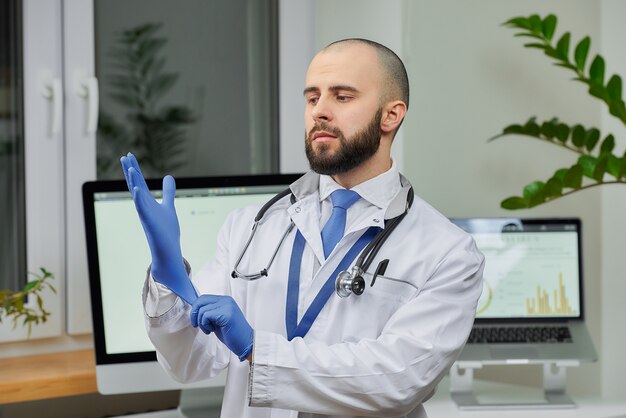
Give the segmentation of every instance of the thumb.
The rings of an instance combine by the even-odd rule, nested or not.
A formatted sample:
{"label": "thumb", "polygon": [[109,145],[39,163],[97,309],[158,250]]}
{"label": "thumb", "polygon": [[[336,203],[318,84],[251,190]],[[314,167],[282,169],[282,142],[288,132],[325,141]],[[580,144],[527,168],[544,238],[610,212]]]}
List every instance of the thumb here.
{"label": "thumb", "polygon": [[163,178],[163,195],[162,204],[166,207],[174,209],[174,201],[175,193],[176,189],[175,180],[171,175],[168,175]]}

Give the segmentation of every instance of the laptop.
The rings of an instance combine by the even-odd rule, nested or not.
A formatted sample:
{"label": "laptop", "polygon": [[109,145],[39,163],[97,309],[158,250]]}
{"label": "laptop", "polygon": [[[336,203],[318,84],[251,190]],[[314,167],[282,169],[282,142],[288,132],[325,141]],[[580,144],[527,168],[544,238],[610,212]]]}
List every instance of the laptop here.
{"label": "laptop", "polygon": [[485,364],[522,363],[540,363],[569,360],[584,362],[597,360],[596,352],[584,321],[581,221],[576,218],[541,219],[499,218],[466,218],[462,219],[451,219],[453,223],[472,235],[486,259],[484,274],[483,292],[478,303],[474,327],[458,361],[479,361]]}

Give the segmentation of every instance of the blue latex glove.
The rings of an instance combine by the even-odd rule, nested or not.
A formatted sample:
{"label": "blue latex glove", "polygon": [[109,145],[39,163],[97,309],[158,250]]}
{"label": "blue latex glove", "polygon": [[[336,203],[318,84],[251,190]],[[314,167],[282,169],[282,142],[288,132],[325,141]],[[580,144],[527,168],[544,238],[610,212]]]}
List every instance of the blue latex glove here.
{"label": "blue latex glove", "polygon": [[219,295],[201,295],[193,302],[190,316],[192,327],[198,327],[207,334],[214,332],[219,339],[242,361],[246,359],[251,352],[253,347],[253,331],[239,307],[232,297]]}
{"label": "blue latex glove", "polygon": [[190,304],[197,298],[197,294],[188,276],[183,260],[180,244],[180,230],[174,204],[175,182],[173,176],[166,176],[163,180],[163,197],[161,205],[157,202],[150,192],[134,155],[130,153],[120,159],[126,180],[148,242],[152,258],[151,273],[155,280],[167,287],[185,301]]}

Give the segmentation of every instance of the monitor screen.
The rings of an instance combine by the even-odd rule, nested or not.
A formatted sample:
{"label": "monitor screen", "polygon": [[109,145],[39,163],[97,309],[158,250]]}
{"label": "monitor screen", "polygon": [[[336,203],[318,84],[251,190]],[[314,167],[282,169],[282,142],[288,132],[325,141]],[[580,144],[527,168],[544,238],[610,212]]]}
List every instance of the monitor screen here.
{"label": "monitor screen", "polygon": [[[150,258],[148,245],[131,197],[124,181],[87,182],[83,187],[94,335],[99,390],[103,393],[122,393],[171,389],[182,386],[165,377],[164,372],[158,370],[154,348],[146,334],[141,294]],[[215,254],[217,234],[228,213],[236,208],[251,205],[262,205],[295,180],[299,175],[266,175],[262,176],[218,177],[177,179],[176,208],[180,226],[182,252],[195,271],[199,269]],[[160,180],[147,182],[154,196],[161,199]],[[133,383],[129,382],[130,367],[135,368]]]}
{"label": "monitor screen", "polygon": [[452,219],[452,221],[472,235],[478,247],[485,256],[484,283],[483,291],[477,307],[476,319],[577,318],[581,316],[582,305],[581,282],[580,223],[579,219],[518,219],[496,218]]}

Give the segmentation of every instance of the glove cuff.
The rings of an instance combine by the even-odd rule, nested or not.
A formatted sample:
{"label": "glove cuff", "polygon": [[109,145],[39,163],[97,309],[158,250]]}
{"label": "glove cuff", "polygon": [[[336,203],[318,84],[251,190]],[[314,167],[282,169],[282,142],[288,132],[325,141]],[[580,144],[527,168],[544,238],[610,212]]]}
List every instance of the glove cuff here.
{"label": "glove cuff", "polygon": [[247,360],[246,359],[252,351],[253,347],[253,343],[251,343],[238,357],[241,362],[245,360]]}

